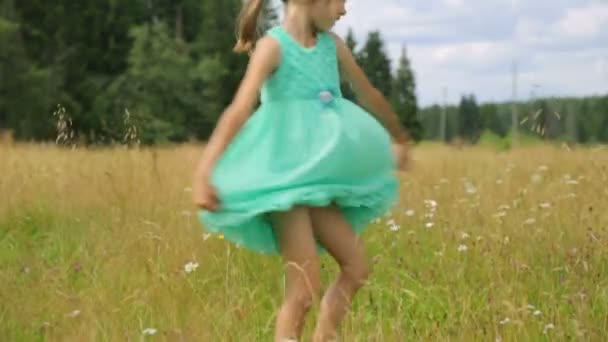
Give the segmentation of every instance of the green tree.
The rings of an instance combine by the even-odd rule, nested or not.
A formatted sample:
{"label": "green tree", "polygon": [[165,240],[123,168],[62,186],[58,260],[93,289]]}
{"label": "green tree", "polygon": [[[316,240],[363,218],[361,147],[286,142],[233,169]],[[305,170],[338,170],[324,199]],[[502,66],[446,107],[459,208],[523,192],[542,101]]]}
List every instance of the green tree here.
{"label": "green tree", "polygon": [[54,133],[51,112],[53,102],[57,97],[57,77],[51,69],[38,66],[29,59],[25,50],[18,20],[18,15],[14,9],[12,0],[8,0],[1,6],[0,30],[0,128],[8,128],[14,131],[15,137],[19,139],[51,139]]}
{"label": "green tree", "polygon": [[130,31],[135,42],[129,56],[129,68],[126,74],[116,79],[100,97],[96,105],[99,111],[98,115],[102,120],[103,133],[110,139],[115,141],[121,139],[124,132],[123,122],[125,110],[130,112],[132,122],[139,130],[140,140],[145,144],[182,141],[202,133],[196,131],[193,125],[187,125],[192,118],[202,117],[201,111],[213,104],[213,99],[207,99],[197,86],[205,81],[205,72],[219,72],[217,62],[213,66],[203,65],[207,60],[198,64],[194,63],[183,47],[183,42],[172,37],[166,25],[162,22],[135,27]]}
{"label": "green tree", "polygon": [[263,12],[259,21],[259,29],[262,33],[266,31],[279,23],[279,19],[275,5],[273,1],[267,1],[264,6]]}
{"label": "green tree", "polygon": [[74,1],[64,0],[45,2],[30,0],[18,0],[15,5],[21,18],[21,30],[27,55],[32,57],[32,62],[44,69],[51,69],[57,76],[56,88],[60,95],[53,98],[53,102],[62,104],[73,119],[73,129],[82,137],[100,129],[98,119],[94,114],[93,104],[98,96],[115,78],[123,73],[127,67],[127,55],[132,42],[128,34],[129,27],[145,20],[144,9],[141,2],[130,2],[94,0],[75,5]]}
{"label": "green tree", "polygon": [[506,136],[509,128],[504,119],[500,115],[498,111],[498,106],[493,103],[488,103],[480,106],[480,111],[483,129],[487,129],[498,135],[502,137]]}
{"label": "green tree", "polygon": [[359,54],[359,62],[373,85],[381,91],[385,96],[389,97],[391,93],[392,83],[391,62],[385,50],[385,44],[379,31],[374,31],[369,33],[366,41]]}
{"label": "green tree", "polygon": [[[356,102],[356,96],[350,84],[345,80],[341,80],[341,89],[343,97],[351,101]],[[354,35],[353,31],[350,27],[345,39],[345,43],[355,57],[356,59],[357,54],[356,50],[357,44],[356,39]]]}
{"label": "green tree", "polygon": [[463,95],[459,106],[458,117],[458,124],[460,135],[464,140],[470,143],[476,143],[481,134],[482,128],[481,115],[474,95],[467,96]]}
{"label": "green tree", "polygon": [[595,105],[596,99],[585,97],[578,103],[577,124],[579,141],[583,143],[587,143],[591,144],[596,143],[600,140],[600,133],[602,117],[599,115]]}
{"label": "green tree", "polygon": [[416,93],[416,82],[405,47],[404,47],[399,61],[392,87],[391,101],[394,109],[399,116],[401,122],[408,130],[413,140],[418,141],[422,138],[423,134],[422,127],[418,115],[418,107]]}
{"label": "green tree", "polygon": [[598,108],[597,112],[600,118],[600,130],[598,138],[602,143],[608,143],[608,94],[603,96],[599,102]]}
{"label": "green tree", "polygon": [[428,140],[435,140],[440,138],[439,126],[440,124],[440,117],[442,108],[438,104],[434,104],[428,107],[420,109],[419,117],[423,128],[423,139]]}
{"label": "green tree", "polygon": [[246,68],[248,61],[248,57],[243,54],[237,54],[233,52],[233,48],[236,42],[235,38],[234,29],[236,25],[236,19],[240,11],[242,4],[241,0],[204,0],[202,8],[203,17],[200,29],[193,47],[194,55],[194,59],[201,59],[208,58],[220,60],[224,69],[231,71],[222,75],[213,86],[218,92],[214,95],[222,106],[226,106],[232,101],[235,92],[239,85]]}

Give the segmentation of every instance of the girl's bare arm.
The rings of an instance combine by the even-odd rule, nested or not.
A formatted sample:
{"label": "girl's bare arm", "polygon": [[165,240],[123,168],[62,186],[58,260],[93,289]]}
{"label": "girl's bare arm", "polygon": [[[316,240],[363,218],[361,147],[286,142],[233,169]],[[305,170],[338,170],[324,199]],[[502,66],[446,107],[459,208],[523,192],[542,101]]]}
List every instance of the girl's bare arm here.
{"label": "girl's bare arm", "polygon": [[409,141],[407,132],[402,126],[397,115],[394,112],[383,94],[376,88],[371,83],[361,68],[357,63],[353,55],[350,50],[341,38],[334,34],[334,37],[336,41],[337,51],[341,75],[351,85],[359,103],[377,118],[392,136],[394,141],[401,144],[405,144]]}
{"label": "girl's bare arm", "polygon": [[277,67],[280,62],[280,47],[277,41],[270,37],[264,37],[257,43],[254,51],[251,56],[247,70],[234,99],[222,114],[200,159],[197,169],[196,176],[209,176],[216,162],[237,133],[248,119],[252,113],[257,102],[260,90],[264,82]]}

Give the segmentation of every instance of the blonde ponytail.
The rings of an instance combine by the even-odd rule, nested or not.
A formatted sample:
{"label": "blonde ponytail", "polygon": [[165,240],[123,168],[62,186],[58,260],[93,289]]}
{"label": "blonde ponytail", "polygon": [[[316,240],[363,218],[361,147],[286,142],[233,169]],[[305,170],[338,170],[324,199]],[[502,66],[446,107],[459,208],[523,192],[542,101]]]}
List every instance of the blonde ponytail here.
{"label": "blonde ponytail", "polygon": [[234,48],[234,51],[240,53],[250,53],[253,49],[258,38],[258,20],[264,4],[264,0],[246,0],[240,13],[237,22],[237,42]]}

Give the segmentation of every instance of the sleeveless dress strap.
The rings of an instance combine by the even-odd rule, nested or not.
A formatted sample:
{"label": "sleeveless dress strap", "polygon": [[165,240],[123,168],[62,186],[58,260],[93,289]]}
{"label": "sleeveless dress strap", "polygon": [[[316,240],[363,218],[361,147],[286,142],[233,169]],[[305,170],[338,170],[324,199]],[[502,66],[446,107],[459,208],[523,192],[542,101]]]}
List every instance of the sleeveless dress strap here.
{"label": "sleeveless dress strap", "polygon": [[282,48],[284,48],[287,43],[288,45],[288,38],[290,37],[286,37],[284,33],[282,28],[280,26],[276,26],[272,28],[268,30],[267,30],[266,34],[271,37],[278,41]]}

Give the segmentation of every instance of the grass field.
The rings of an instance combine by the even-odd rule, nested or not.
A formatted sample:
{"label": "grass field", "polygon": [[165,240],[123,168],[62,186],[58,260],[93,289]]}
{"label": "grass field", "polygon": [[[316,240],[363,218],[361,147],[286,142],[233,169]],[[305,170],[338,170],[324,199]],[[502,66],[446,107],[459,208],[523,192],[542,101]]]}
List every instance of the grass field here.
{"label": "grass field", "polygon": [[[119,149],[73,150],[41,145],[0,145],[0,341],[271,341],[276,306],[280,303],[283,283],[281,259],[251,254],[203,231],[190,200],[191,174],[201,149],[195,146],[134,150]],[[500,153],[482,148],[464,149],[427,145],[414,150],[416,162],[411,172],[402,175],[402,194],[398,209],[370,226],[364,235],[374,270],[369,285],[361,291],[342,329],[342,341],[608,341],[608,212],[608,149],[595,148],[567,150],[549,145]],[[326,286],[338,269],[329,258],[323,257],[323,281]],[[310,316],[306,336],[310,336],[314,314]]]}

